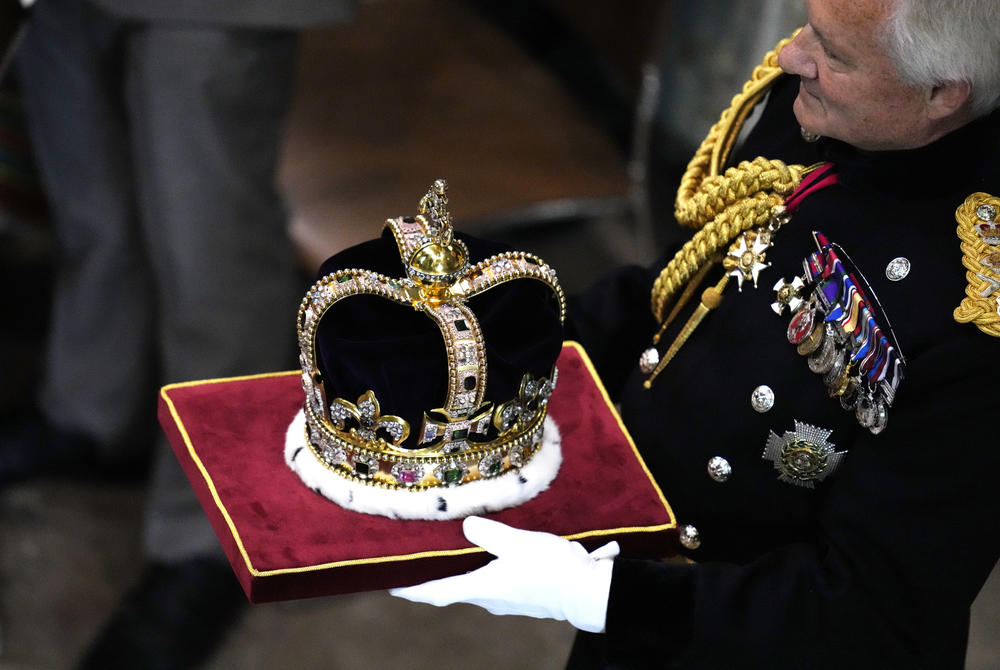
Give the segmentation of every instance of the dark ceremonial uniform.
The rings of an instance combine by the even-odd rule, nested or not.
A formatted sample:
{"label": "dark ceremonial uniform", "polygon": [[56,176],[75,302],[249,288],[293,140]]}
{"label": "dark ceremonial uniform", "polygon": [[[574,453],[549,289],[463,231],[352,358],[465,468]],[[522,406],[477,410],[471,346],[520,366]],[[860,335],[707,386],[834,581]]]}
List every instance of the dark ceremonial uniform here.
{"label": "dark ceremonial uniform", "polygon": [[[918,150],[866,154],[831,139],[806,144],[791,111],[799,79],[782,77],[772,91],[763,116],[729,163],[760,156],[806,165],[829,160],[837,166],[840,182],[807,196],[796,214],[776,235],[758,284],[730,282],[722,299],[648,389],[637,363],[657,327],[649,310],[650,286],[659,270],[622,269],[571,306],[571,334],[583,342],[620,407],[625,422],[680,522],[697,527],[701,546],[684,552],[694,564],[616,560],[604,636],[580,635],[570,667],[797,668],[962,668],[966,645],[969,607],[1000,554],[1000,457],[995,430],[998,388],[994,371],[1000,356],[1000,341],[951,318],[967,286],[954,211],[972,191],[1000,191],[995,151],[1000,144],[1000,116],[995,113]],[[848,255],[883,308],[882,330],[892,329],[907,365],[883,432],[875,436],[844,409],[786,337],[790,314],[773,312],[774,282],[803,274],[803,260],[818,249],[812,231],[820,231]],[[770,439],[801,436],[801,424],[813,425],[842,458],[836,468],[807,487],[784,481],[774,462],[761,457]],[[661,355],[697,303],[695,297],[658,343]],[[896,257],[909,260],[909,274],[895,282],[887,278],[887,268]],[[710,286],[724,271],[717,265],[702,286]],[[774,394],[770,403],[766,393],[751,397],[763,385]],[[906,262],[893,264],[897,278]]]}

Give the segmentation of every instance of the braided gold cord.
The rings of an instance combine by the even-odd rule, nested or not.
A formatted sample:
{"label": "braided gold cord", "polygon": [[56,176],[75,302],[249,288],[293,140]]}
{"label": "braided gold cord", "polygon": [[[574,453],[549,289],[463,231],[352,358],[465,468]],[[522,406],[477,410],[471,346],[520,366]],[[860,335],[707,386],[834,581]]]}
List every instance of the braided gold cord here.
{"label": "braided gold cord", "polygon": [[795,173],[798,166],[787,166],[779,161],[758,157],[751,161],[743,161],[738,166],[727,169],[725,174],[706,177],[697,191],[692,194],[683,205],[678,204],[675,214],[680,222],[690,227],[701,228],[716,217],[721,212],[733,203],[759,192],[772,190],[782,195],[789,195],[802,176]]}
{"label": "braided gold cord", "polygon": [[977,192],[969,196],[956,210],[957,232],[963,254],[962,262],[966,269],[967,283],[966,296],[952,314],[958,323],[974,323],[982,332],[995,337],[1000,337],[1000,310],[994,297],[984,297],[983,293],[990,284],[979,276],[986,268],[980,260],[987,256],[998,251],[997,247],[991,247],[979,236],[974,227],[979,220],[976,211],[979,206],[985,204],[993,205],[1000,212],[1000,199],[984,192]]}
{"label": "braided gold cord", "polygon": [[745,83],[740,93],[734,96],[729,107],[721,113],[719,120],[711,128],[686,168],[677,192],[675,217],[683,225],[695,225],[685,214],[686,203],[701,187],[705,177],[717,175],[721,164],[723,164],[748,114],[781,73],[777,60],[777,54],[795,35],[779,42],[775,49],[766,54],[761,64],[754,69],[749,80]]}
{"label": "braided gold cord", "polygon": [[655,280],[652,295],[653,314],[661,321],[669,299],[706,263],[722,248],[743,232],[767,222],[774,206],[781,204],[784,200],[775,194],[758,192],[728,207],[700,230],[682,247]]}
{"label": "braided gold cord", "polygon": [[760,157],[743,162],[719,175],[719,168],[725,161],[746,118],[781,73],[777,63],[777,54],[792,38],[780,42],[753,72],[750,79],[713,126],[689,163],[678,189],[675,205],[675,217],[680,224],[698,230],[683,246],[655,280],[651,294],[651,308],[655,317],[662,322],[666,307],[679,289],[724,246],[729,244],[741,233],[767,222],[774,207],[781,204],[801,181],[806,168]]}

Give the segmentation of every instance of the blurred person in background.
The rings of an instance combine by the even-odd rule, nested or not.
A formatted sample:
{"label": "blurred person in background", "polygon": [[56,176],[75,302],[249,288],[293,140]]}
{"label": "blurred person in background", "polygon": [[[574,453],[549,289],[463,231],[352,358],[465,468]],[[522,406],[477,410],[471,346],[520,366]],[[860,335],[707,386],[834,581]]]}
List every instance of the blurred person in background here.
{"label": "blurred person in background", "polygon": [[190,668],[202,664],[244,607],[246,601],[187,481],[156,424],[156,388],[166,383],[284,369],[294,365],[295,340],[289,329],[304,283],[287,229],[286,211],[275,182],[284,122],[292,98],[299,32],[304,27],[350,19],[355,9],[353,0],[36,0],[15,65],[56,242],[51,319],[37,408],[0,427],[0,486],[54,473],[75,474],[141,469],[152,458],[143,546],[148,563],[138,583],[128,594],[81,662],[85,668]]}

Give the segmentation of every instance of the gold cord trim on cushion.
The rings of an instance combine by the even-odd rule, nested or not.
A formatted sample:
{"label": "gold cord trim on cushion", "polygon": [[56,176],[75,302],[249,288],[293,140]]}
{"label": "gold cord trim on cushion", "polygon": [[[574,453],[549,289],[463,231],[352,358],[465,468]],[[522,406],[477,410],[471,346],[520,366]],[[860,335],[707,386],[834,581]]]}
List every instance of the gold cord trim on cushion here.
{"label": "gold cord trim on cushion", "polygon": [[963,254],[962,262],[966,269],[967,285],[965,290],[966,296],[952,314],[958,323],[974,323],[983,333],[1000,338],[1000,220],[1000,199],[987,193],[979,192],[972,194],[957,208],[955,216],[958,223],[956,230]]}

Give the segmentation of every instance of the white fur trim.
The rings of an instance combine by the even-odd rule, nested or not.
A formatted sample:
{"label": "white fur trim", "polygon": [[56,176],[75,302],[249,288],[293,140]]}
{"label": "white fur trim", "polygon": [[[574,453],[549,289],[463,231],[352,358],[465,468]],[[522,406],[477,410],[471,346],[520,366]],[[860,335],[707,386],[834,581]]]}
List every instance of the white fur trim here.
{"label": "white fur trim", "polygon": [[287,429],[284,452],[286,464],[298,475],[305,485],[346,509],[402,519],[447,520],[495,511],[524,503],[546,489],[557,474],[562,461],[560,432],[550,415],[545,418],[542,446],[529,462],[519,470],[513,470],[495,478],[478,480],[454,487],[443,487],[416,491],[384,489],[368,485],[340,476],[323,465],[305,442],[304,413],[301,408]]}

